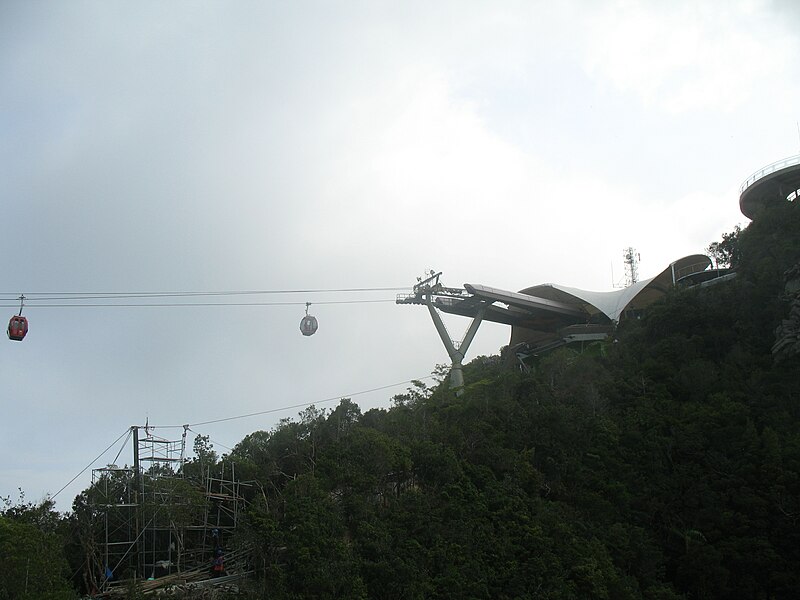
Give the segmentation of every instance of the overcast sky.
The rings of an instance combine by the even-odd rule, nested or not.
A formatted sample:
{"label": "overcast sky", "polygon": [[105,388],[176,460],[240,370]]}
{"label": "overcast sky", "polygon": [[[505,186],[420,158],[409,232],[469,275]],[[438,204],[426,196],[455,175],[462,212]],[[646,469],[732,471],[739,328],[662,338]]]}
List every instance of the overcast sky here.
{"label": "overcast sky", "polygon": [[[445,284],[479,283],[513,291],[547,281],[601,292],[624,280],[622,249],[631,245],[641,254],[641,278],[653,276],[683,255],[698,252],[746,219],[738,210],[738,187],[755,169],[799,152],[800,12],[792,1],[646,2],[395,2],[1,1],[0,6],[0,161],[2,304],[9,319],[20,293],[266,290],[410,287],[425,269],[442,270]],[[23,342],[0,341],[0,495],[16,497],[18,487],[34,502],[56,492],[132,425],[197,423],[329,399],[426,376],[448,357],[423,307],[395,305],[393,291],[228,298],[240,302],[296,302],[292,306],[62,308],[25,305],[31,331]],[[297,415],[297,408],[192,428],[212,438],[223,453],[249,433]],[[466,358],[495,353],[509,340],[509,327],[485,323]],[[305,301],[387,300],[383,302],[311,305],[320,331],[308,339],[298,332]],[[388,406],[400,387],[354,396],[363,408]],[[57,497],[64,511],[92,477],[89,469]],[[446,322],[459,340],[469,322],[451,316]],[[113,461],[119,444],[93,466]],[[179,437],[180,429],[155,430],[166,437]],[[116,461],[131,462],[129,448]]]}

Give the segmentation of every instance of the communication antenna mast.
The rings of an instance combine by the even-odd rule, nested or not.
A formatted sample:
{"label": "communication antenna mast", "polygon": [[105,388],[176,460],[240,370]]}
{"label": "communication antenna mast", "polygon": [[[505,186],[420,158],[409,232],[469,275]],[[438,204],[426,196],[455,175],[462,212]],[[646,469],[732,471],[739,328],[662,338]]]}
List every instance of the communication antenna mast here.
{"label": "communication antenna mast", "polygon": [[623,254],[625,265],[625,276],[626,280],[625,287],[629,287],[638,282],[639,278],[638,271],[638,266],[640,259],[639,253],[632,247],[629,247],[623,250]]}

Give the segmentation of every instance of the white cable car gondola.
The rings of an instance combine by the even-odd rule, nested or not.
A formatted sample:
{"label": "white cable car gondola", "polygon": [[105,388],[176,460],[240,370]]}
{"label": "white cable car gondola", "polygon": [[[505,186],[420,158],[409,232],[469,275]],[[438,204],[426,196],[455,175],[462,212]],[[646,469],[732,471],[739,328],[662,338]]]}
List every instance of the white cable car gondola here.
{"label": "white cable car gondola", "polygon": [[313,316],[308,314],[308,309],[311,303],[306,302],[306,314],[303,318],[300,323],[300,329],[301,333],[305,336],[311,336],[316,332],[318,328],[318,324],[317,319]]}

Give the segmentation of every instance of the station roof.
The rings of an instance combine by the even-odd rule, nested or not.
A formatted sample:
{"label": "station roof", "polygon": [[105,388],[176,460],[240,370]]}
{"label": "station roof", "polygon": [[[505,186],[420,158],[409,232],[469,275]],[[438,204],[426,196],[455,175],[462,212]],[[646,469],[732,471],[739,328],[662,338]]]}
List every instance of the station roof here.
{"label": "station roof", "polygon": [[616,323],[628,316],[630,311],[636,314],[664,296],[667,291],[683,280],[690,281],[711,272],[712,263],[708,255],[694,254],[676,260],[654,277],[640,281],[628,287],[605,292],[591,291],[550,283],[540,284],[515,292],[478,284],[464,284],[463,288],[446,288],[438,283],[439,272],[415,287],[414,294],[399,296],[397,302],[401,304],[426,304],[447,313],[475,318],[480,315],[483,320],[506,324],[512,327],[510,346],[525,343],[540,347],[573,337],[598,339],[613,330]]}
{"label": "station roof", "polygon": [[663,296],[670,287],[681,278],[687,275],[708,269],[711,265],[711,260],[705,255],[695,254],[681,258],[654,277],[640,281],[626,288],[603,292],[590,291],[554,284],[543,284],[524,289],[519,293],[581,307],[588,316],[602,314],[611,321],[618,322],[626,310],[643,308]]}

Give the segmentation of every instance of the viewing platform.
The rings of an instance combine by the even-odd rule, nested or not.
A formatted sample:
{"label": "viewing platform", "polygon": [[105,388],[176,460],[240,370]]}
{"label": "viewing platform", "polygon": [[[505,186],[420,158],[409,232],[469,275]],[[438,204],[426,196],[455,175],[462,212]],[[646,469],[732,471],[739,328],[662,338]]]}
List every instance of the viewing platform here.
{"label": "viewing platform", "polygon": [[740,187],[740,198],[739,203],[741,212],[751,220],[769,203],[780,201],[794,201],[800,193],[800,154],[773,163],[762,168],[751,175]]}

